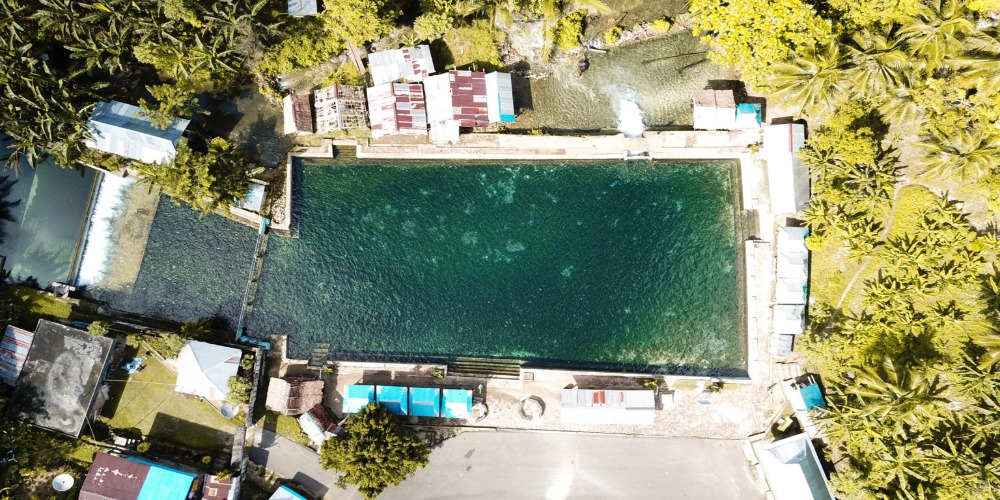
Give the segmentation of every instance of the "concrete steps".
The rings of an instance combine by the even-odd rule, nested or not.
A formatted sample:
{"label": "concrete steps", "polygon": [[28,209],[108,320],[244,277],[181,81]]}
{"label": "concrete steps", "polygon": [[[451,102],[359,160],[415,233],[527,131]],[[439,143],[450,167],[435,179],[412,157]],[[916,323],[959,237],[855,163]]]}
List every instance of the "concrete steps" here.
{"label": "concrete steps", "polygon": [[516,360],[468,357],[459,357],[448,363],[448,374],[451,376],[459,376],[482,377],[509,379],[520,379],[520,369],[524,362]]}

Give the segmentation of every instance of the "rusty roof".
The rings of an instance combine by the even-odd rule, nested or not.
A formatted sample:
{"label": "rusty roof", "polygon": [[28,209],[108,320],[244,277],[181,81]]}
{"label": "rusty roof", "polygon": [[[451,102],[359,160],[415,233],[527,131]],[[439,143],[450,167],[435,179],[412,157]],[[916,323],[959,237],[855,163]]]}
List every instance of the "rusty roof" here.
{"label": "rusty roof", "polygon": [[323,398],[324,380],[313,380],[297,377],[290,378],[274,378],[270,379],[266,400],[266,409],[290,415],[297,415],[305,412],[322,402]]}

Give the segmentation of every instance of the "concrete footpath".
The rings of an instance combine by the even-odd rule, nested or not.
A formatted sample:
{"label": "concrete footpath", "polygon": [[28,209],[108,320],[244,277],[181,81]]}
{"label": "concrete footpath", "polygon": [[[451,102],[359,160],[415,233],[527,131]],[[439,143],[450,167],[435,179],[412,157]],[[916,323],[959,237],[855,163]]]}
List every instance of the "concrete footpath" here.
{"label": "concrete footpath", "polygon": [[[492,498],[505,499],[627,498],[632,499],[762,499],[763,495],[755,482],[739,441],[690,438],[638,437],[561,433],[470,431],[448,439],[432,451],[429,465],[401,484],[387,489],[379,500]],[[264,430],[261,444],[251,449],[251,459],[300,484],[323,494],[325,499],[361,499],[357,492],[336,488],[336,475],[319,469],[314,452]]]}

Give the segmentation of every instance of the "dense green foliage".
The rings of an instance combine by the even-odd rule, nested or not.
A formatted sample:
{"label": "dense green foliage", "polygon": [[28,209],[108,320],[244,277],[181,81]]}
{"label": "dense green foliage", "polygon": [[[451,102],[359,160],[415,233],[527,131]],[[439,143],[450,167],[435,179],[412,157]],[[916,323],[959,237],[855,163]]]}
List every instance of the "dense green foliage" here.
{"label": "dense green foliage", "polygon": [[580,38],[583,32],[584,22],[587,12],[583,10],[574,12],[560,18],[555,27],[553,33],[554,41],[557,47],[564,51],[571,50],[580,46]]}
{"label": "dense green foliage", "polygon": [[372,403],[348,420],[343,426],[343,432],[334,439],[326,440],[320,452],[319,461],[323,468],[339,473],[338,485],[343,488],[348,484],[354,485],[365,498],[373,499],[387,487],[402,482],[405,478],[413,475],[416,470],[426,466],[430,452],[429,447],[412,431],[382,405]]}
{"label": "dense green foliage", "polygon": [[184,202],[204,215],[218,208],[227,211],[229,206],[243,200],[246,196],[248,183],[252,173],[248,168],[246,155],[221,137],[210,140],[206,153],[201,153],[193,150],[185,144],[178,145],[176,155],[171,163],[160,165],[144,165],[140,170],[145,177],[145,181],[158,186],[177,203]]}
{"label": "dense green foliage", "polygon": [[325,0],[325,9],[321,15],[326,28],[341,40],[350,41],[358,45],[378,39],[392,32],[395,26],[395,21],[402,14],[396,1],[390,0]]}
{"label": "dense green foliage", "polygon": [[238,376],[234,376],[229,378],[227,385],[229,392],[226,397],[227,401],[237,404],[248,404],[252,387],[251,381],[246,378]]}
{"label": "dense green foliage", "polygon": [[[805,218],[812,232],[807,244],[815,252],[811,283],[810,329],[803,342],[810,366],[824,376],[831,406],[824,419],[837,472],[831,478],[839,499],[855,500],[993,498],[1000,496],[1000,402],[997,398],[1000,376],[1000,271],[990,264],[997,258],[996,226],[973,227],[969,217],[994,222],[1000,207],[1000,148],[1000,35],[996,22],[981,13],[1000,6],[996,1],[968,2],[957,0],[831,0],[827,3],[801,4],[796,17],[783,10],[790,2],[696,0],[691,8],[716,60],[739,68],[748,81],[811,120],[812,132],[800,156],[812,175],[812,197]],[[819,21],[830,25],[829,36],[788,43],[787,31],[774,24],[758,26],[761,16],[773,24],[795,19],[788,27],[820,34]],[[746,67],[754,47],[767,47],[748,76]],[[962,204],[947,200],[949,192],[973,203]]]}
{"label": "dense green foliage", "polygon": [[738,68],[744,80],[756,86],[765,85],[773,65],[796,55],[804,55],[830,41],[832,32],[830,21],[820,17],[811,5],[801,0],[781,0],[771,1],[749,0],[691,0],[691,13],[695,16],[692,31],[712,47],[711,59],[718,64]]}

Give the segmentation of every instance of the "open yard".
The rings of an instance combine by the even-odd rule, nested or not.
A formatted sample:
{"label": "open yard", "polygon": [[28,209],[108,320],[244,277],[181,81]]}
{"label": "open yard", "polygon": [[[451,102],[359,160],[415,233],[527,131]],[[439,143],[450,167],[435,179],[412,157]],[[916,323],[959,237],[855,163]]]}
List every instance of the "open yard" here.
{"label": "open yard", "polygon": [[129,376],[119,367],[111,377],[111,397],[102,410],[102,417],[109,427],[118,430],[133,429],[148,437],[153,444],[168,443],[184,447],[194,451],[214,452],[231,441],[231,433],[236,425],[225,418],[209,403],[184,397],[173,391],[177,375],[153,357],[143,357],[143,362],[147,367],[140,372]]}

